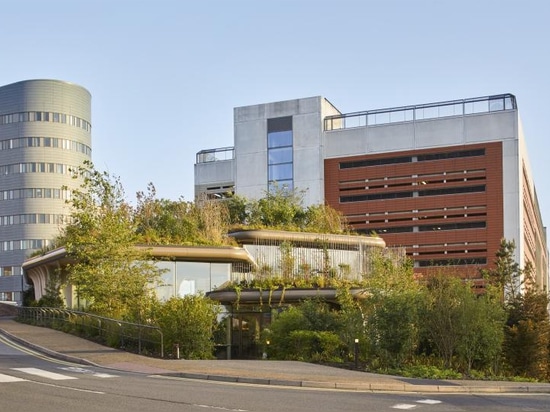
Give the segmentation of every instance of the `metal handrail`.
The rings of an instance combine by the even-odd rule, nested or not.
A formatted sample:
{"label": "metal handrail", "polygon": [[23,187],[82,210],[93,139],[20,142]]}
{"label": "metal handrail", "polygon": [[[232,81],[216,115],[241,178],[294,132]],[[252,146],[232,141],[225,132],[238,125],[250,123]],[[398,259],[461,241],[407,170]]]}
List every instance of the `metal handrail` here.
{"label": "metal handrail", "polygon": [[[95,336],[100,339],[112,339],[117,338],[122,349],[126,348],[128,343],[133,341],[137,343],[137,352],[142,354],[144,348],[149,347],[158,347],[160,353],[160,357],[164,359],[164,336],[160,327],[156,326],[133,323],[101,316],[85,312],[59,308],[41,307],[17,307],[17,319],[23,322],[31,322],[43,326],[55,328],[55,326],[67,329],[72,332],[76,331],[79,336],[85,337]],[[148,339],[144,331],[148,331],[159,334],[160,341]],[[115,328],[114,334],[111,328]]]}

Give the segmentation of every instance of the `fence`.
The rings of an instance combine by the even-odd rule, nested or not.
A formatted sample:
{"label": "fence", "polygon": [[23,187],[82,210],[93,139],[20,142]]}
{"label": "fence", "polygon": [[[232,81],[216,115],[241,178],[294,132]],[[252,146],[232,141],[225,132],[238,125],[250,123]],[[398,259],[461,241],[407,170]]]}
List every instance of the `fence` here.
{"label": "fence", "polygon": [[164,338],[161,329],[155,326],[131,323],[99,316],[84,312],[57,308],[31,307],[17,307],[17,320],[24,323],[48,327],[76,335],[96,342],[128,351],[150,356],[164,357]]}

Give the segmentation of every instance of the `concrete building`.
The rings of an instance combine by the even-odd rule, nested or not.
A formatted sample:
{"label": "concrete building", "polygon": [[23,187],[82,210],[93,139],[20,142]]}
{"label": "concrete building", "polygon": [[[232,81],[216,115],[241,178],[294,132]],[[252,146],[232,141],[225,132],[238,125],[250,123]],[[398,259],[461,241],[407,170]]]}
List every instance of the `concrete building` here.
{"label": "concrete building", "polygon": [[0,301],[21,302],[22,293],[26,286],[21,267],[22,263],[32,252],[45,248],[58,233],[60,228],[66,221],[69,213],[65,202],[69,192],[62,187],[73,187],[76,183],[71,177],[70,169],[80,166],[84,160],[91,160],[91,95],[87,90],[77,85],[57,80],[28,80],[0,87]]}
{"label": "concrete building", "polygon": [[548,291],[548,255],[546,229],[543,225],[515,95],[500,95],[343,114],[323,96],[234,108],[234,146],[199,151],[195,166],[195,194],[218,198],[234,193],[251,198],[262,198],[273,184],[291,189],[305,190],[304,205],[327,203],[342,212],[357,231],[365,233],[377,232],[391,246],[403,246],[413,260],[418,273],[449,268],[467,278],[479,281],[479,269],[492,267],[501,239],[514,240],[516,247],[516,261],[524,268],[529,261],[535,269],[538,287]]}

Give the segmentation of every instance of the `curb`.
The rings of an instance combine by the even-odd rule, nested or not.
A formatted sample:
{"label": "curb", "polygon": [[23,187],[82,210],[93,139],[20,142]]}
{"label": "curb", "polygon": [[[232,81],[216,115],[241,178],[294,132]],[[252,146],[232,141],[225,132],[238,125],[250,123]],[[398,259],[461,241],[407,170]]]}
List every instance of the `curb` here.
{"label": "curb", "polygon": [[[475,394],[529,393],[534,394],[550,394],[550,385],[494,385],[464,386],[459,384],[441,385],[415,385],[407,383],[374,383],[315,381],[282,379],[255,378],[240,376],[183,372],[169,372],[167,373],[147,373],[145,374],[167,377],[235,383],[276,386],[309,388],[379,393],[384,392],[418,393]],[[0,328],[0,334],[24,346],[57,359],[78,364],[108,369],[116,369],[103,366],[85,359],[60,353],[29,342],[10,333]]]}
{"label": "curb", "polygon": [[8,332],[0,328],[0,334],[20,344],[36,351],[47,355],[53,358],[69,362],[85,365],[97,367],[102,367],[94,363],[85,359],[64,354],[57,352],[51,350],[35,344],[31,343]]}

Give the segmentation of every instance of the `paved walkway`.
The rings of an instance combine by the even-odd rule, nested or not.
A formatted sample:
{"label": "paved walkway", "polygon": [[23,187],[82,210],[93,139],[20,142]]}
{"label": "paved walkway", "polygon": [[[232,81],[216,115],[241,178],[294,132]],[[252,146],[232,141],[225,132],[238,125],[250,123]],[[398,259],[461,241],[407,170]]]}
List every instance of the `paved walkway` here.
{"label": "paved walkway", "polygon": [[119,370],[151,374],[159,374],[177,376],[187,378],[247,383],[365,391],[386,391],[439,393],[550,393],[550,384],[516,383],[512,382],[435,380],[413,379],[348,370],[294,361],[248,360],[171,360],[151,358],[134,354],[103,346],[78,337],[48,328],[33,326],[16,322],[10,317],[0,317],[0,333],[24,345],[57,358],[81,364],[94,365]]}

